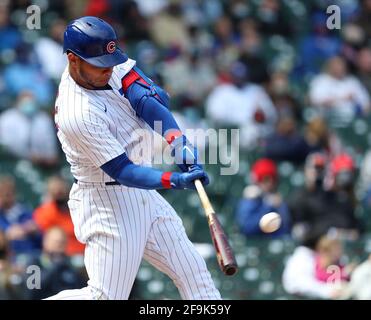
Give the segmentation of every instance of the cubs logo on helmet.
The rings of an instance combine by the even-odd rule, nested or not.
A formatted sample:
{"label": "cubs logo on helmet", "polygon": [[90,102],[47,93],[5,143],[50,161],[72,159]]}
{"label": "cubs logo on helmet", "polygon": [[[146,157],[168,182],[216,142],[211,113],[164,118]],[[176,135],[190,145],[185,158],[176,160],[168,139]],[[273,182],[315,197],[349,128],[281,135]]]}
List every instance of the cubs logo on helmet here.
{"label": "cubs logo on helmet", "polygon": [[107,47],[106,48],[108,53],[113,53],[116,49],[116,43],[114,41],[110,41],[107,45]]}

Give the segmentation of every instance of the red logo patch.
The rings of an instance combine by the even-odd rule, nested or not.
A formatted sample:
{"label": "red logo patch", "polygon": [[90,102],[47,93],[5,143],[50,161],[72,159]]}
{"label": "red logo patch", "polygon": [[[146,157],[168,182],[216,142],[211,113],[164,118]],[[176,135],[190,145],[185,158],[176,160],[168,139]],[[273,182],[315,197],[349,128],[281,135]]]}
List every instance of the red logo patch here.
{"label": "red logo patch", "polygon": [[107,45],[107,47],[106,48],[108,53],[113,53],[116,49],[116,43],[114,41],[110,41]]}

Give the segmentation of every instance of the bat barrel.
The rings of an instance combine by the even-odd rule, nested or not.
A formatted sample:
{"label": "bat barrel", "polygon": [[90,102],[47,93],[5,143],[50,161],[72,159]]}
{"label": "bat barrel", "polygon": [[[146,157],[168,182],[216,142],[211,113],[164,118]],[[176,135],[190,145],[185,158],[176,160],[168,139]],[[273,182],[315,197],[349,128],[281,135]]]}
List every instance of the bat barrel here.
{"label": "bat barrel", "polygon": [[227,237],[219,221],[211,204],[204,188],[200,180],[195,180],[195,185],[197,190],[203,207],[208,220],[208,223],[212,240],[216,251],[217,259],[219,265],[224,274],[230,276],[235,274],[238,269],[237,265],[231,246],[229,245]]}
{"label": "bat barrel", "polygon": [[224,266],[224,270],[223,271],[226,275],[231,276],[235,274],[237,272],[238,268],[236,263],[232,263]]}
{"label": "bat barrel", "polygon": [[218,219],[214,213],[210,220],[213,222],[209,225],[211,237],[216,251],[218,263],[223,273],[229,276],[234,275],[238,269],[236,261],[231,247],[229,243],[226,235]]}

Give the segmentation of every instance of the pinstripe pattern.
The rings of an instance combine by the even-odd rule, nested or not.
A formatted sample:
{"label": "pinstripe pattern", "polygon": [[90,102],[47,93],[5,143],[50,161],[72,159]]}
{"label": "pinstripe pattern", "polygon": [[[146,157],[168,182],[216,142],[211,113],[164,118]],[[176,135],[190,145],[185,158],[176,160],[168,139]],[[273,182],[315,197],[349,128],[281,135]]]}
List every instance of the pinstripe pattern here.
{"label": "pinstripe pattern", "polygon": [[172,279],[179,290],[180,294],[183,299],[220,299],[220,294],[215,288],[209,272],[204,261],[195,249],[193,245],[189,240],[186,234],[181,220],[171,206],[155,191],[149,191],[151,202],[156,204],[155,214],[155,218],[152,224],[144,254],[145,259],[161,271],[165,273]]}
{"label": "pinstripe pattern", "polygon": [[130,59],[127,63],[115,67],[110,82],[112,90],[87,90],[78,86],[69,75],[67,69],[63,75],[56,104],[58,108],[56,119],[59,128],[58,136],[74,176],[79,182],[74,184],[70,192],[69,205],[77,239],[86,244],[84,261],[89,277],[87,287],[81,289],[63,291],[48,299],[124,299],[128,298],[142,259],[142,257],[173,280],[183,299],[220,299],[220,294],[214,285],[205,263],[187,237],[181,220],[171,206],[156,191],[131,188],[123,186],[108,186],[104,183],[113,180],[99,168],[102,164],[125,152],[134,163],[145,165],[150,165],[150,159],[132,159],[133,151],[140,141],[139,135],[134,131],[147,128],[146,124],[136,116],[128,101],[118,91],[121,85],[120,79],[135,63]]}

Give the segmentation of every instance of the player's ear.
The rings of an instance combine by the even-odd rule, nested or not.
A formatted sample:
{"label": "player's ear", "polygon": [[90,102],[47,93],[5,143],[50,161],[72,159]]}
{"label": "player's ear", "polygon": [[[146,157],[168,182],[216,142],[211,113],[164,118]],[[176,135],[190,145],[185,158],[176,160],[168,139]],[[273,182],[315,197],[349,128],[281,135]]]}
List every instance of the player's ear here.
{"label": "player's ear", "polygon": [[70,64],[75,65],[76,65],[78,58],[78,56],[77,56],[71,52],[69,52],[67,53],[67,57],[68,59]]}

